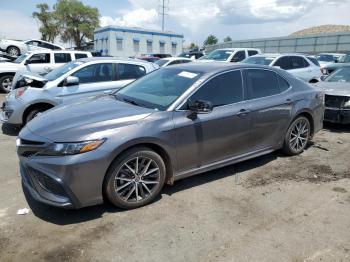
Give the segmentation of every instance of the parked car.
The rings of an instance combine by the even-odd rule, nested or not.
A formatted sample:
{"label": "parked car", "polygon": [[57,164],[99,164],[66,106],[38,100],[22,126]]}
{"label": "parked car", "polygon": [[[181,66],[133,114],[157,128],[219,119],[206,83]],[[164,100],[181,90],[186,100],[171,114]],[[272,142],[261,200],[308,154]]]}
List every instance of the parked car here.
{"label": "parked car", "polygon": [[179,64],[192,62],[193,60],[189,58],[177,57],[170,57],[168,58],[164,58],[157,61],[154,63],[156,64],[160,67],[165,67],[167,66]]}
{"label": "parked car", "polygon": [[319,79],[322,75],[320,67],[314,64],[310,59],[303,55],[299,54],[262,54],[256,55],[246,59],[241,63],[267,65],[277,67],[286,70],[290,73],[304,81],[311,83],[315,83],[319,81]]}
{"label": "parked car", "polygon": [[27,123],[41,113],[57,105],[77,101],[84,97],[89,97],[114,91],[156,69],[152,63],[126,59],[104,58],[88,58],[70,62],[63,66],[52,71],[43,77],[27,74],[20,75],[14,84],[14,90],[7,96],[3,106],[3,111],[0,119],[4,122],[17,125],[22,125]]}
{"label": "parked car", "polygon": [[0,39],[0,51],[3,51],[13,56],[18,56],[25,53],[29,51],[33,51],[45,49],[54,50],[62,50],[65,48],[64,47],[41,40],[30,40],[24,41],[14,40]]}
{"label": "parked car", "polygon": [[178,57],[189,58],[193,60],[198,59],[199,59],[199,58],[204,56],[204,53],[201,51],[187,51],[189,52],[184,52],[179,55],[178,56]]}
{"label": "parked car", "polygon": [[320,67],[320,64],[318,60],[313,56],[309,55],[305,55],[313,64],[319,67]]}
{"label": "parked car", "polygon": [[146,56],[140,56],[142,57],[137,57],[137,59],[138,59],[154,63],[155,62],[159,60],[159,59],[158,57]]}
{"label": "parked car", "polygon": [[328,64],[322,68],[323,74],[328,75],[330,74],[337,69],[345,66],[349,66],[350,64],[350,53],[347,54],[341,57],[337,63]]}
{"label": "parked car", "polygon": [[316,58],[319,62],[321,67],[323,67],[329,64],[336,63],[343,55],[344,54],[332,53],[321,53],[317,55],[316,54]]}
{"label": "parked car", "polygon": [[203,63],[188,63],[159,69],[135,81],[113,94],[55,108],[39,116],[22,129],[17,140],[17,150],[20,162],[20,168],[24,186],[34,198],[42,202],[59,207],[76,208],[103,203],[104,197],[120,208],[136,208],[150,203],[160,192],[165,182],[171,184],[176,180],[266,154],[282,148],[287,155],[301,154],[311,137],[322,128],[324,107],[323,102],[323,94],[306,83],[279,69],[270,67],[241,64]]}
{"label": "parked car", "polygon": [[153,53],[151,54],[145,54],[142,56],[149,57],[156,57],[160,59],[163,58],[171,57],[171,56],[170,54],[158,53]]}
{"label": "parked car", "polygon": [[247,57],[262,53],[260,49],[248,48],[225,48],[223,49],[217,49],[211,52],[207,55],[205,55],[199,58],[198,61],[203,62],[219,61],[220,62],[240,62],[247,58]]}
{"label": "parked car", "polygon": [[324,120],[330,122],[345,124],[350,124],[350,65],[338,69],[328,76],[322,77],[322,81],[314,85],[325,93],[325,107],[326,105]]}
{"label": "parked car", "polygon": [[18,57],[15,61],[0,63],[0,91],[5,92],[9,92],[11,88],[13,78],[16,72],[23,71],[31,71],[31,72],[43,75],[58,67],[62,66],[61,65],[76,59],[84,58],[92,56],[90,52],[78,51],[70,51],[66,50],[62,51],[56,51],[47,50],[43,51],[37,51],[29,52]]}

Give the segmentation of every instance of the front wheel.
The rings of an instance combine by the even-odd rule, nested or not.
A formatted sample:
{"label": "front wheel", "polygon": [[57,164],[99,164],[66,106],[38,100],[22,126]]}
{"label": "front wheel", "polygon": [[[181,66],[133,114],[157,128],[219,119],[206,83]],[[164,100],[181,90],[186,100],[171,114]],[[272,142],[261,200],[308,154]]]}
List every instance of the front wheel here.
{"label": "front wheel", "polygon": [[305,117],[303,116],[299,116],[292,122],[286,133],[284,141],[283,150],[287,155],[296,155],[302,153],[306,146],[309,140],[310,136],[310,124],[309,120]]}
{"label": "front wheel", "polygon": [[12,56],[16,56],[16,57],[20,55],[20,50],[19,48],[14,46],[11,46],[7,48],[7,53]]}
{"label": "front wheel", "polygon": [[32,110],[27,114],[27,115],[25,119],[25,123],[23,124],[26,124],[39,115],[45,111],[45,109],[41,108],[37,108]]}
{"label": "front wheel", "polygon": [[104,192],[111,203],[118,207],[127,209],[136,208],[149,204],[160,192],[164,184],[166,173],[165,165],[163,159],[155,152],[150,149],[141,147],[139,148],[135,148],[125,152],[113,162],[107,174],[104,185]]}
{"label": "front wheel", "polygon": [[7,93],[9,93],[11,91],[11,87],[13,79],[13,76],[11,75],[7,75],[0,77],[0,91]]}

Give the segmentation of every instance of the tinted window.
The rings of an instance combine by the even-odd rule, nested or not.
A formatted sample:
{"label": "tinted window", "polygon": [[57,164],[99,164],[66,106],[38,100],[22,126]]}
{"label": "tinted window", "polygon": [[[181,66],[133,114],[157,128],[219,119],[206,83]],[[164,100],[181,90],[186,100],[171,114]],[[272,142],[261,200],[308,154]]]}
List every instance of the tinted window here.
{"label": "tinted window", "polygon": [[308,67],[309,65],[308,63],[304,58],[296,56],[292,56],[291,58],[292,62],[292,69],[296,69]]}
{"label": "tinted window", "polygon": [[254,50],[248,50],[248,56],[252,56],[258,54],[258,51]]}
{"label": "tinted window", "polygon": [[291,58],[286,56],[287,57],[282,57],[278,58],[278,59],[274,64],[274,66],[279,66],[281,69],[288,70],[292,69],[292,65]]}
{"label": "tinted window", "polygon": [[30,42],[26,42],[26,44],[35,46],[39,46],[39,42],[37,41],[28,41]]}
{"label": "tinted window", "polygon": [[237,51],[231,60],[231,62],[239,62],[245,59],[245,51],[238,51],[238,53]]}
{"label": "tinted window", "polygon": [[35,54],[27,61],[31,64],[41,64],[50,63],[50,54],[48,53],[44,53],[40,54]]}
{"label": "tinted window", "polygon": [[273,72],[268,70],[250,69],[246,69],[248,70],[244,70],[244,78],[245,84],[248,90],[248,98],[251,99],[265,97],[277,94],[280,92],[279,88],[279,84],[277,79],[277,75]]}
{"label": "tinted window", "polygon": [[113,72],[111,63],[105,63],[103,64],[99,64],[89,65],[72,74],[74,76],[78,77],[80,83],[90,83],[97,82],[112,81],[112,72]]}
{"label": "tinted window", "polygon": [[210,80],[199,89],[196,93],[192,95],[190,99],[193,101],[199,100],[203,100],[212,102],[214,107],[216,106],[220,106],[238,102],[243,100],[243,92],[241,75],[240,71],[236,70],[231,72],[225,73],[217,76]]}
{"label": "tinted window", "polygon": [[315,65],[317,66],[321,66],[320,65],[317,59],[313,57],[308,56],[307,58]]}
{"label": "tinted window", "polygon": [[76,53],[75,55],[75,59],[87,58],[88,57],[87,54],[80,53]]}
{"label": "tinted window", "polygon": [[71,61],[71,57],[70,53],[55,53],[54,55],[55,63],[66,63]]}
{"label": "tinted window", "polygon": [[130,64],[118,64],[118,80],[137,79],[145,75],[146,73],[146,71],[144,67],[142,66]]}
{"label": "tinted window", "polygon": [[280,92],[284,92],[285,91],[288,89],[289,89],[290,86],[288,82],[283,78],[277,74],[276,74],[279,86]]}
{"label": "tinted window", "polygon": [[54,47],[54,46],[50,44],[42,42],[40,42],[39,46],[43,48],[52,49],[53,51]]}

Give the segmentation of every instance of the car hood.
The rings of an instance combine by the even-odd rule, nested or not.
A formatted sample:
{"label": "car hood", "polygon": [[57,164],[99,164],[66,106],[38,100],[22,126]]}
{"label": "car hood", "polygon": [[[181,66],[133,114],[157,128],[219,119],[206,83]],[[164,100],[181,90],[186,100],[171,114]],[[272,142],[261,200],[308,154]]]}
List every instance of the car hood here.
{"label": "car hood", "polygon": [[28,131],[53,142],[69,142],[78,141],[101,138],[108,136],[108,134],[115,133],[118,128],[135,124],[156,111],[154,110],[136,106],[119,101],[111,95],[103,95],[101,96],[83,100],[78,103],[73,103],[60,106],[52,109],[40,115],[28,123],[19,135]]}
{"label": "car hood", "polygon": [[38,74],[26,70],[22,70],[17,72],[12,82],[12,89],[17,89],[22,87],[29,86],[39,88],[43,88],[48,81],[46,78]]}
{"label": "car hood", "polygon": [[323,67],[326,69],[337,69],[345,66],[349,66],[350,64],[350,63],[330,63],[332,64],[328,64]]}
{"label": "car hood", "polygon": [[322,91],[326,94],[328,95],[343,96],[350,96],[350,83],[348,82],[332,82],[322,81],[324,82],[319,82],[316,84],[314,86]]}

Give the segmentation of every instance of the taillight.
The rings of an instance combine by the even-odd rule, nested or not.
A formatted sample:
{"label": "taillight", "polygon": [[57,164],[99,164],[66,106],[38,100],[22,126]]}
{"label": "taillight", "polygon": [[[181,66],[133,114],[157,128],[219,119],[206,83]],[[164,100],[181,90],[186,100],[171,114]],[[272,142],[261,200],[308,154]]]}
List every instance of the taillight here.
{"label": "taillight", "polygon": [[327,70],[324,68],[322,68],[320,69],[322,74],[325,75],[327,74]]}
{"label": "taillight", "polygon": [[21,97],[24,93],[26,91],[27,87],[22,87],[17,89],[16,88],[16,92],[15,97],[17,98]]}

